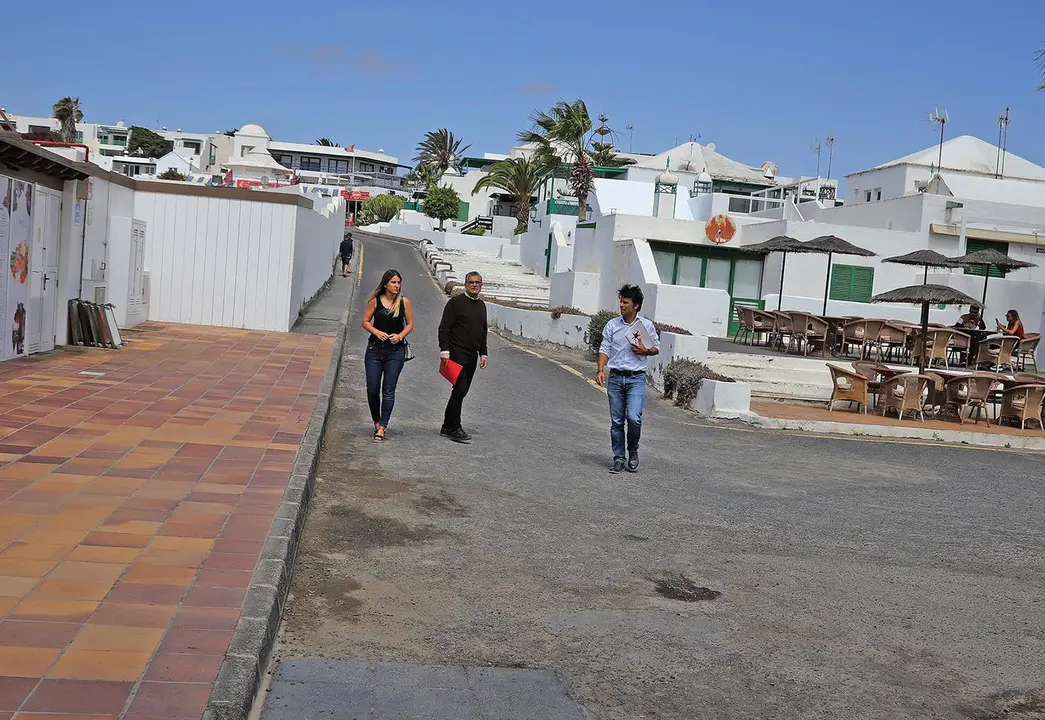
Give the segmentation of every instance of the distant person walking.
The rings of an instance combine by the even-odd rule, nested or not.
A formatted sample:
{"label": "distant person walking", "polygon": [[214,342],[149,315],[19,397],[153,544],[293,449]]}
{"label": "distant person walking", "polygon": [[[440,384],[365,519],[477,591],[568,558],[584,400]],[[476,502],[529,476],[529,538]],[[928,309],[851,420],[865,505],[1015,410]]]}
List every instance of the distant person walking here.
{"label": "distant person walking", "polygon": [[643,293],[639,286],[625,285],[618,291],[620,315],[610,320],[604,328],[599,353],[596,380],[600,386],[606,387],[609,400],[611,423],[610,433],[613,461],[610,473],[618,474],[626,467],[629,472],[637,472],[639,465],[638,453],[645,393],[648,357],[659,354],[660,341],[654,324],[646,318],[638,316],[643,302]]}
{"label": "distant person walking", "polygon": [[375,428],[373,439],[375,443],[383,443],[395,401],[396,385],[406,359],[406,337],[413,331],[414,321],[412,305],[402,293],[402,277],[398,271],[389,268],[383,275],[380,283],[369,298],[362,320],[362,327],[370,333],[365,356],[365,366],[368,402]]}
{"label": "distant person walking", "polygon": [[463,428],[461,417],[463,401],[469,390],[476,368],[486,368],[488,358],[487,338],[488,334],[487,313],[485,304],[479,296],[482,289],[482,276],[476,272],[469,272],[465,279],[465,292],[450,298],[445,306],[438,332],[441,363],[451,360],[462,365],[462,370],[455,383],[445,410],[441,434],[456,442],[467,443],[472,439]]}
{"label": "distant person walking", "polygon": [[353,238],[351,233],[346,233],[340,245],[339,250],[343,267],[343,277],[347,277],[350,270],[350,264],[353,253]]}

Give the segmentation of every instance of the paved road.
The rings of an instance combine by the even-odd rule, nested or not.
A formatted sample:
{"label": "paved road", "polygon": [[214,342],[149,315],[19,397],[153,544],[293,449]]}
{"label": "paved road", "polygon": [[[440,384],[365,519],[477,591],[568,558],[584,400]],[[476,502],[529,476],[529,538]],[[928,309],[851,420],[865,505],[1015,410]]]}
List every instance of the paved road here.
{"label": "paved road", "polygon": [[[314,682],[308,692],[292,692],[289,659],[424,663],[428,665],[552,670],[574,700],[599,719],[670,718],[1030,718],[1045,708],[1045,618],[1042,458],[1008,452],[803,436],[707,425],[657,399],[648,407],[640,475],[608,475],[607,399],[582,379],[494,338],[489,369],[479,375],[465,406],[466,426],[476,439],[470,446],[455,445],[437,435],[448,387],[436,374],[435,330],[443,301],[413,250],[405,245],[366,238],[362,288],[372,288],[385,267],[398,267],[419,314],[413,341],[419,358],[404,370],[388,442],[373,446],[360,366],[364,338],[355,310],[335,412],[321,460],[317,495],[306,531],[278,658],[282,659],[265,713],[278,719],[288,708],[310,718],[306,698],[323,698],[334,684]],[[716,598],[686,602],[663,596],[679,590]]]}

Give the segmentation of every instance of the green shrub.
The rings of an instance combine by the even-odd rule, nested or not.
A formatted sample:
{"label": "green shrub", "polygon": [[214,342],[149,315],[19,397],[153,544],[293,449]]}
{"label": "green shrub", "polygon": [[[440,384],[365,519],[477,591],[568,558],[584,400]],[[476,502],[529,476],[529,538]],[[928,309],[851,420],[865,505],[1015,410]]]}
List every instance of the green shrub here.
{"label": "green shrub", "polygon": [[619,314],[615,312],[606,310],[600,310],[591,316],[588,328],[585,334],[585,341],[593,354],[597,355],[602,342],[603,331],[606,325],[610,320]]}
{"label": "green shrub", "polygon": [[654,323],[656,329],[659,335],[660,333],[668,332],[680,335],[692,335],[692,333],[684,328],[672,325],[660,323]]}
{"label": "green shrub", "polygon": [[483,236],[487,233],[484,227],[477,226],[461,233],[467,235],[479,236]]}
{"label": "green shrub", "polygon": [[455,281],[448,281],[443,288],[446,295],[451,296],[459,294],[464,291],[463,284]]}
{"label": "green shrub", "polygon": [[692,400],[696,397],[703,380],[708,379],[726,382],[735,382],[733,379],[715,372],[702,363],[683,358],[672,360],[665,369],[663,383],[664,397],[670,399],[674,396],[674,404],[680,407],[687,408]]}
{"label": "green shrub", "polygon": [[362,203],[356,219],[356,225],[365,226],[381,222],[388,222],[397,216],[403,206],[403,198],[398,196],[385,194],[372,197]]}
{"label": "green shrub", "polygon": [[582,311],[577,308],[565,306],[559,306],[550,309],[552,319],[557,319],[564,315],[585,315]]}

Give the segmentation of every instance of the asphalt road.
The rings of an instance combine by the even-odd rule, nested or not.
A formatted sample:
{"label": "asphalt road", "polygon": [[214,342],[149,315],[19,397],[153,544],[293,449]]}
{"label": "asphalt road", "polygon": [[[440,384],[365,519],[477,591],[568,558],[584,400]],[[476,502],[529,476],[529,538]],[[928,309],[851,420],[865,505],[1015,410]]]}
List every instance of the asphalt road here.
{"label": "asphalt road", "polygon": [[[473,444],[457,445],[437,434],[450,387],[437,374],[436,328],[444,300],[411,246],[366,237],[361,279],[332,420],[321,457],[317,494],[305,533],[278,657],[546,669],[556,672],[571,696],[595,718],[890,718],[1038,718],[1045,709],[1045,536],[1042,529],[1043,457],[939,445],[810,437],[706,423],[655,398],[647,402],[639,475],[610,475],[607,397],[581,378],[492,336],[489,369],[478,373],[463,413]],[[417,331],[410,337],[418,357],[404,369],[387,443],[375,446],[363,387],[361,301],[386,267],[398,268],[417,311]],[[659,595],[657,581],[721,592],[716,598],[686,602]]]}

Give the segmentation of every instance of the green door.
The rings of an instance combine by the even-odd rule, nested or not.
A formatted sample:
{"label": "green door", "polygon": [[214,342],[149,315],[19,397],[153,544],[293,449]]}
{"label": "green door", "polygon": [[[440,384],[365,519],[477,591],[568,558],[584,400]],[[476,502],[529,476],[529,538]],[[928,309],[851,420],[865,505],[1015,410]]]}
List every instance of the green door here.
{"label": "green door", "polygon": [[739,323],[735,306],[742,305],[764,309],[764,301],[760,299],[761,291],[761,280],[763,268],[762,260],[750,259],[734,259],[730,291],[731,300],[728,330],[729,337],[733,337],[738,331]]}

